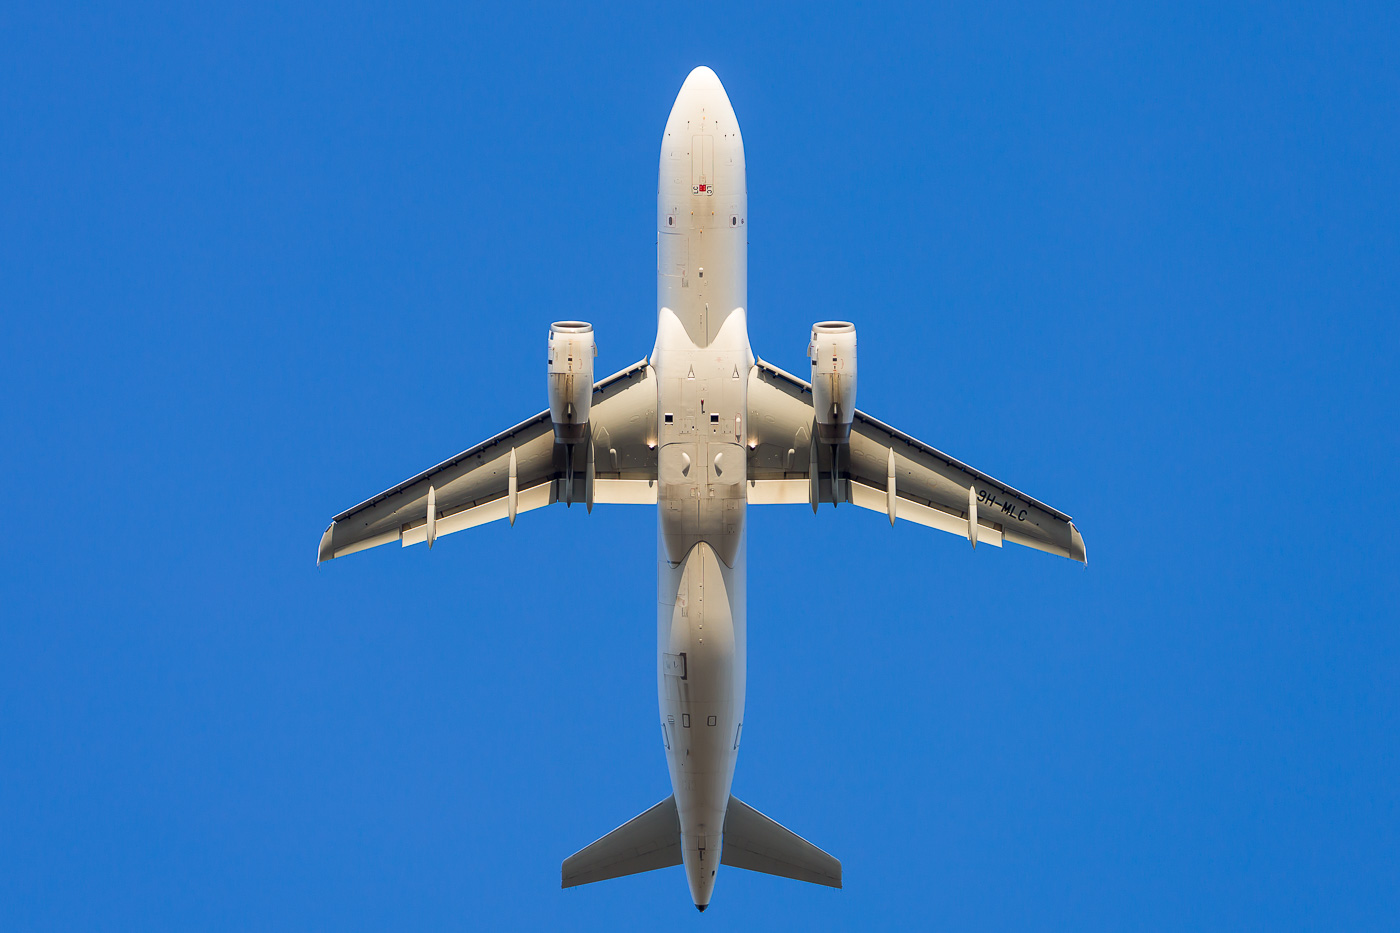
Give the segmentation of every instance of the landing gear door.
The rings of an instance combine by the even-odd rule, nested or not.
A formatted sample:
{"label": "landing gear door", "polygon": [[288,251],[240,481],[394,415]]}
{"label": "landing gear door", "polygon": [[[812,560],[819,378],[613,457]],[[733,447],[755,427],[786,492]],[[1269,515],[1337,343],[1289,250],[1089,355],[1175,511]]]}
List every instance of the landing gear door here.
{"label": "landing gear door", "polygon": [[708,135],[696,135],[692,137],[691,157],[692,167],[691,179],[693,196],[713,196],[714,162],[714,136]]}

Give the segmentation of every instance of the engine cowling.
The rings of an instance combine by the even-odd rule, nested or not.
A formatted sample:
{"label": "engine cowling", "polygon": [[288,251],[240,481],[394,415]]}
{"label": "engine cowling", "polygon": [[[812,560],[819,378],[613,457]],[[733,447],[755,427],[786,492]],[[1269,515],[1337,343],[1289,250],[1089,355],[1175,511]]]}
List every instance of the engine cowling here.
{"label": "engine cowling", "polygon": [[549,334],[548,363],[548,399],[556,443],[577,444],[586,438],[594,381],[593,372],[596,347],[592,325],[586,322],[563,321],[552,323]]}
{"label": "engine cowling", "polygon": [[856,330],[852,322],[828,321],[813,324],[808,352],[811,363],[811,379],[818,440],[828,444],[848,444],[855,408],[857,372]]}

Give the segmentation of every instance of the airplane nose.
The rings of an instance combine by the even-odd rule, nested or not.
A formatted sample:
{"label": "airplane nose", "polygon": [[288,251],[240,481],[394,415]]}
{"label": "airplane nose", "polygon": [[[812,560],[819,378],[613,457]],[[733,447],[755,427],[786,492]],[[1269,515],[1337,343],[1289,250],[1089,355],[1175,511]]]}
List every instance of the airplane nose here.
{"label": "airplane nose", "polygon": [[725,114],[732,115],[733,111],[725,88],[714,71],[708,67],[702,65],[693,69],[686,78],[678,94],[674,110],[697,113],[704,112],[713,117]]}
{"label": "airplane nose", "polygon": [[[675,221],[693,221],[703,227],[702,218],[717,227],[727,220],[736,228],[744,223],[745,210],[742,200],[746,193],[743,144],[738,121],[724,87],[712,69],[699,65],[688,74],[677,95],[666,124],[662,142],[658,176],[658,229],[675,228]],[[698,243],[689,247],[694,258]],[[701,198],[702,203],[690,203],[690,198]],[[717,193],[725,200],[714,200]]]}
{"label": "airplane nose", "polygon": [[722,89],[722,85],[716,73],[707,66],[701,65],[694,68],[689,74],[683,84],[683,88],[692,86],[696,88],[705,87]]}

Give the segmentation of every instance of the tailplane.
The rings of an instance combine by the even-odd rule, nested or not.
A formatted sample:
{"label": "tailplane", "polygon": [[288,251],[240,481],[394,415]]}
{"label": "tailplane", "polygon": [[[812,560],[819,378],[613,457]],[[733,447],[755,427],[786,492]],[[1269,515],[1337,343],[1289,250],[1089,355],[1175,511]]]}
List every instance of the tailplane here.
{"label": "tailplane", "polygon": [[675,799],[671,796],[564,860],[562,867],[562,887],[570,887],[646,871],[682,864],[679,820]]}
{"label": "tailplane", "polygon": [[[682,864],[679,818],[674,796],[667,798],[563,861],[560,885],[565,888]],[[840,861],[731,795],[724,824],[720,864],[838,888],[842,886],[842,867]]]}
{"label": "tailplane", "polygon": [[725,821],[721,864],[838,888],[842,887],[842,867],[840,861],[731,795]]}

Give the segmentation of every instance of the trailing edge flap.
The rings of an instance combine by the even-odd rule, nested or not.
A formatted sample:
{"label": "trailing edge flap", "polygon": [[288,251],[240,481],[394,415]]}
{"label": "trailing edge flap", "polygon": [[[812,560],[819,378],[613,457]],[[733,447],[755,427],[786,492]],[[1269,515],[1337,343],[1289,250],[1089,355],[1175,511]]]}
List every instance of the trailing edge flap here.
{"label": "trailing edge flap", "polygon": [[731,795],[724,825],[721,864],[838,888],[842,886],[842,869],[840,861]]}
{"label": "trailing edge flap", "polygon": [[561,873],[562,879],[561,887],[565,888],[681,864],[680,827],[676,803],[672,795],[563,861]]}

